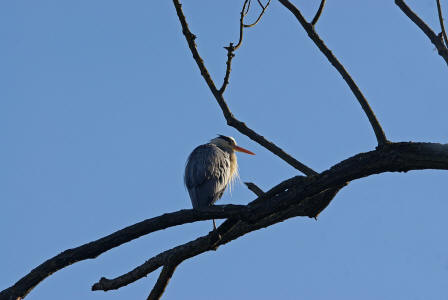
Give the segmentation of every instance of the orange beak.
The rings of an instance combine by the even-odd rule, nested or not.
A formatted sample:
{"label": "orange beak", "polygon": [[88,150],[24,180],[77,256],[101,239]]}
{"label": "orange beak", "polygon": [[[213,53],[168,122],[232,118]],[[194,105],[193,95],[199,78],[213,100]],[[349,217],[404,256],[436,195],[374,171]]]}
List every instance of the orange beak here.
{"label": "orange beak", "polygon": [[256,154],[248,150],[238,146],[234,146],[233,148],[235,151],[242,152],[252,155],[254,155]]}

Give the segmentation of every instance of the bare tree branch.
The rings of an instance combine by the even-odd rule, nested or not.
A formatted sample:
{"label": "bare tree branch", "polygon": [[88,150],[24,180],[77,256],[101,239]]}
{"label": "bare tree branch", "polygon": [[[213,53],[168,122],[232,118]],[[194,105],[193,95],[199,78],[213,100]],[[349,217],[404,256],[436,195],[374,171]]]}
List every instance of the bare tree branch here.
{"label": "bare tree branch", "polygon": [[296,6],[294,6],[289,0],[279,0],[279,2],[285,6],[294,15],[305,30],[311,39],[334,67],[336,68],[346,82],[357,99],[368,118],[376,136],[379,145],[381,146],[388,143],[387,139],[376,117],[366,99],[354,81],[344,67],[338,60],[315,31],[312,24],[308,23]]}
{"label": "bare tree branch", "polygon": [[[222,86],[219,90],[219,93],[222,95],[224,92],[229,83],[230,74],[231,72],[231,65],[233,57],[235,56],[234,52],[241,46],[243,38],[244,24],[244,18],[247,14],[250,5],[250,1],[249,0],[245,0],[242,9],[240,13],[239,36],[239,40],[236,46],[233,45],[233,43],[230,43],[228,47],[224,47],[227,51],[226,71]],[[246,10],[246,4],[247,6],[247,13]]]}
{"label": "bare tree branch", "polygon": [[234,48],[233,43],[229,43],[229,46],[225,47],[224,47],[227,51],[226,70],[225,76],[221,88],[219,89],[219,93],[222,95],[227,87],[229,83],[230,75],[232,68],[231,70],[231,65],[232,61],[235,56],[234,52],[235,50],[235,46]]}
{"label": "bare tree branch", "polygon": [[440,0],[436,0],[438,12],[439,21],[441,28],[441,32],[445,42],[445,46],[448,47],[448,40],[447,35],[445,30],[443,16],[441,7]]}
{"label": "bare tree branch", "polygon": [[[164,254],[163,253],[149,260],[143,269],[138,269],[135,274],[141,276],[142,272],[147,274],[164,265],[171,264],[179,259],[183,260],[209,250],[215,250],[217,246],[224,244],[248,232],[259,229],[295,216],[303,216],[314,217],[326,207],[338,190],[348,182],[355,179],[383,172],[405,172],[410,170],[427,169],[448,169],[448,145],[425,143],[393,143],[380,148],[374,151],[359,154],[340,163],[317,176],[309,177],[294,177],[279,184],[244,208],[244,215],[251,216],[253,220],[262,218],[252,224],[249,218],[244,217],[245,222],[235,220],[230,212],[233,208],[238,211],[237,215],[241,215],[240,206],[221,206],[210,208],[210,212],[199,212],[192,210],[184,210],[150,219],[125,228],[108,236],[73,249],[69,249],[43,263],[21,279],[14,285],[0,292],[0,300],[6,300],[24,298],[34,287],[51,274],[67,266],[79,261],[93,258],[115,247],[151,232],[197,220],[224,217],[224,212],[220,217],[216,211],[225,210],[230,207],[228,211],[230,219],[224,222],[217,230],[222,233],[222,239],[218,239],[216,232],[212,232],[208,235],[200,238],[187,245],[177,247]],[[118,288],[105,279],[94,285],[95,289],[105,289]],[[148,264],[153,266],[148,269]]]}
{"label": "bare tree branch", "polygon": [[[197,239],[158,254],[133,270],[114,279],[101,278],[99,282],[94,284],[92,289],[105,291],[122,287],[147,275],[160,267],[173,261],[182,261],[207,251],[214,250],[218,247],[249,232],[268,226],[295,216],[302,216],[315,217],[332,200],[321,196],[328,193],[334,197],[338,190],[353,180],[385,172],[404,172],[429,168],[434,169],[448,169],[448,145],[425,143],[391,143],[372,151],[356,155],[339,163],[328,170],[316,176],[310,177],[294,177],[282,183],[282,189],[274,188],[249,204],[251,220],[238,222],[236,226],[232,225],[230,230],[226,225],[229,221],[224,222],[217,230]],[[222,236],[221,240],[217,236]]]}
{"label": "bare tree branch", "polygon": [[251,182],[244,182],[244,183],[247,187],[250,190],[259,197],[263,196],[264,194],[263,190],[260,188],[255,184]]}
{"label": "bare tree branch", "polygon": [[[239,40],[237,44],[234,48],[234,50],[236,50],[241,46],[243,38],[244,26],[244,18],[247,14],[249,10],[250,5],[250,1],[249,0],[245,0],[243,7],[240,14],[240,21]],[[246,11],[246,7],[247,5],[247,9]]]}
{"label": "bare tree branch", "polygon": [[[229,46],[223,48],[227,49],[226,71],[225,76],[221,87],[218,92],[222,95],[229,84],[229,80],[231,71],[231,66],[232,60],[235,56],[235,51],[241,46],[243,39],[243,34],[244,28],[252,27],[256,25],[261,19],[265,11],[269,5],[271,0],[269,0],[265,7],[263,6],[260,0],[257,0],[259,4],[262,8],[262,10],[257,19],[254,23],[248,25],[244,24],[244,18],[247,14],[249,10],[250,4],[251,2],[248,0],[246,0],[243,5],[241,12],[239,31],[240,35],[239,36],[239,40],[236,46],[233,45],[233,43],[229,43]],[[247,9],[245,8],[247,3]]]}
{"label": "bare tree branch", "polygon": [[[137,280],[161,267],[162,272],[147,299],[159,299],[164,291],[177,266],[185,260],[207,251],[215,250],[220,246],[251,232],[297,216],[316,217],[332,200],[341,189],[353,180],[385,172],[406,172],[410,170],[431,169],[439,169],[448,170],[448,145],[425,143],[389,143],[366,100],[348,73],[327,47],[314,30],[325,4],[323,0],[312,22],[308,23],[297,8],[287,0],[278,0],[295,15],[310,37],[334,67],[338,70],[353,92],[363,108],[375,132],[380,147],[373,151],[356,155],[337,164],[328,170],[319,174],[298,161],[235,118],[228,107],[222,95],[229,81],[233,52],[242,44],[242,29],[256,25],[264,13],[271,0],[264,6],[257,0],[263,11],[252,25],[244,25],[244,18],[249,11],[251,0],[245,0],[241,13],[240,26],[240,40],[235,48],[231,42],[228,51],[227,68],[223,86],[220,90],[217,89],[197,50],[194,35],[190,32],[178,0],[173,0],[187,42],[202,75],[221,108],[228,124],[258,143],[297,169],[310,176],[296,176],[282,182],[265,193],[252,182],[245,185],[259,197],[247,205],[232,205],[216,206],[199,210],[183,210],[158,216],[127,227],[100,239],[63,252],[41,264],[10,287],[0,292],[0,300],[22,299],[36,286],[48,276],[76,262],[93,258],[113,248],[150,233],[174,226],[197,221],[215,219],[227,219],[217,230],[190,242],[160,253],[133,270],[114,279],[103,278],[92,286],[92,290],[107,290],[119,288]],[[447,39],[439,0],[437,0],[439,19],[443,32],[438,36],[401,0],[394,1],[412,21],[417,24],[436,46],[441,56],[448,62]]]}
{"label": "bare tree branch", "polygon": [[5,290],[0,293],[0,299],[8,299],[5,295],[14,295],[14,297],[24,297],[36,286],[42,281],[53,273],[79,261],[96,258],[101,254],[109,250],[147,234],[175,226],[202,220],[221,219],[232,217],[238,217],[243,211],[247,211],[247,207],[243,205],[218,205],[200,210],[190,209],[186,209],[152,218],[127,227],[100,239],[91,242],[75,248],[67,250],[46,261],[34,269],[11,287]]}
{"label": "bare tree branch", "polygon": [[260,0],[256,0],[258,1],[258,3],[262,9],[262,10],[255,22],[254,22],[251,24],[245,24],[243,25],[246,29],[247,28],[253,27],[258,24],[270,3],[272,1],[270,0],[269,0],[265,6],[264,7]]}
{"label": "bare tree branch", "polygon": [[318,173],[297,160],[273,143],[269,141],[248,127],[242,122],[235,118],[231,112],[223,96],[216,87],[203,61],[198,52],[195,42],[196,36],[190,31],[181,7],[179,0],[173,0],[174,5],[180,22],[182,27],[182,31],[186,39],[193,56],[200,70],[201,74],[218,103],[229,126],[233,127],[243,134],[267,149],[301,172],[307,175],[315,175]]}
{"label": "bare tree branch", "polygon": [[325,4],[326,0],[321,0],[320,6],[319,7],[312,21],[311,22],[311,23],[314,27],[315,25],[318,21],[323,11]]}
{"label": "bare tree branch", "polygon": [[438,51],[438,53],[445,61],[448,66],[448,49],[443,42],[443,37],[439,36],[418,16],[409,8],[403,0],[395,0],[395,4],[406,14],[408,18],[412,20],[426,35],[434,45]]}
{"label": "bare tree branch", "polygon": [[155,285],[147,298],[147,300],[159,300],[163,294],[178,264],[170,264],[164,266]]}
{"label": "bare tree branch", "polygon": [[[240,15],[241,15],[240,19],[239,28],[239,40],[236,46],[233,45],[233,43],[229,43],[230,46],[224,47],[227,51],[226,71],[222,86],[219,90],[219,94],[223,94],[228,85],[231,71],[231,66],[232,60],[235,55],[235,51],[241,46],[243,39],[243,34],[244,28],[248,27],[252,27],[256,25],[261,19],[271,0],[269,0],[266,6],[263,6],[260,0],[257,0],[259,4],[262,8],[262,10],[259,16],[255,22],[249,25],[244,24],[244,18],[247,14],[249,10],[250,4],[251,2],[248,0],[246,0],[243,5]],[[245,8],[247,4],[247,9]]]}

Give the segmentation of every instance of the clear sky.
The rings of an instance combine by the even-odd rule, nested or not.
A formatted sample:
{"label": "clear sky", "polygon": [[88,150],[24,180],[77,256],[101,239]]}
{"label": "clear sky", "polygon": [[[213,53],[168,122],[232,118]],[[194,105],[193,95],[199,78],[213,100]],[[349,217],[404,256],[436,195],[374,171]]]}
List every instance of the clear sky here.
{"label": "clear sky", "polygon": [[[66,249],[78,246],[150,217],[192,206],[182,181],[185,160],[194,147],[207,141],[219,133],[233,136],[240,145],[255,152],[257,156],[239,155],[241,180],[254,182],[265,190],[298,172],[275,156],[228,126],[190,55],[171,1],[141,1],[91,0],[69,1],[0,1],[0,237],[0,290],[7,288],[37,265]],[[218,249],[180,264],[162,299],[448,299],[447,171],[415,171],[406,173],[383,174],[355,181],[341,191],[317,221],[300,217],[251,234]],[[375,149],[376,140],[365,115],[343,80],[310,40],[291,13],[274,0],[259,26],[245,32],[244,44],[235,55],[230,85],[225,95],[231,109],[240,120],[319,172],[357,153]],[[391,141],[448,142],[447,66],[423,33],[389,0],[329,1],[316,29],[358,83]],[[110,251],[93,260],[80,262],[54,274],[31,292],[28,299],[145,299],[158,276],[158,272],[115,292],[90,292],[90,286],[103,276],[111,278],[127,272],[159,252],[208,233],[212,223],[208,221],[176,227],[147,236]],[[226,54],[223,46],[238,39],[239,11],[243,1],[183,1],[183,7],[203,58],[219,86],[224,75]],[[408,0],[408,4],[438,32],[435,0]],[[230,196],[227,192],[219,203],[246,204],[255,196],[239,183]],[[311,19],[320,1],[295,1],[307,18]],[[441,2],[448,17],[448,1]]]}

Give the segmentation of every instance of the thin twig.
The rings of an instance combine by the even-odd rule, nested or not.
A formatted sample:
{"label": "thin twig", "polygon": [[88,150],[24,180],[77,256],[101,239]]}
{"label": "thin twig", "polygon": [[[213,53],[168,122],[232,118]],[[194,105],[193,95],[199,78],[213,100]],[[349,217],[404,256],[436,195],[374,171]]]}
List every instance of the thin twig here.
{"label": "thin twig", "polygon": [[[244,18],[247,14],[249,10],[250,5],[250,1],[249,0],[245,0],[243,7],[240,14],[240,21],[239,40],[236,46],[234,46],[234,51],[238,49],[241,46],[243,38],[244,26]],[[246,7],[248,3],[247,11],[246,12]]]}
{"label": "thin twig", "polygon": [[225,226],[229,220],[225,221],[217,230],[197,239],[158,254],[133,270],[114,279],[101,278],[101,280],[93,285],[92,290],[105,290],[118,289],[147,275],[173,259],[177,261],[185,260],[205,252],[214,250],[218,247],[250,232],[285,220],[292,217],[301,216],[315,217],[324,209],[342,187],[353,180],[385,172],[405,172],[411,170],[417,170],[429,168],[438,169],[448,169],[448,145],[425,143],[391,143],[373,151],[361,153],[341,162],[315,177],[295,177],[283,182],[281,191],[274,187],[275,195],[272,195],[273,191],[269,191],[264,194],[271,197],[263,200],[258,199],[248,204],[252,209],[253,222],[241,221],[229,228]]}
{"label": "thin twig", "polygon": [[221,88],[219,89],[219,93],[222,95],[227,87],[229,83],[229,81],[231,70],[231,66],[232,60],[235,56],[234,52],[235,50],[233,43],[230,43],[228,47],[224,47],[227,51],[226,70],[225,76]]}
{"label": "thin twig", "polygon": [[164,266],[162,270],[156,283],[147,298],[147,300],[159,300],[164,292],[178,264],[169,264]]}
{"label": "thin twig", "polygon": [[426,23],[409,8],[403,0],[395,0],[395,3],[407,16],[412,21],[421,29],[434,45],[438,51],[438,54],[445,60],[448,66],[448,49],[445,45],[443,41],[443,37],[437,35]]}
{"label": "thin twig", "polygon": [[[250,6],[250,2],[249,0],[245,0],[242,9],[240,13],[239,34],[239,40],[236,47],[232,44],[234,43],[230,43],[228,47],[223,47],[227,50],[226,71],[225,76],[221,87],[218,92],[222,95],[225,91],[229,83],[229,81],[231,70],[231,66],[232,60],[235,56],[235,50],[239,48],[242,45],[244,26],[243,28],[244,18],[247,14]],[[246,10],[246,6],[248,3],[247,12]]]}
{"label": "thin twig", "polygon": [[244,182],[244,183],[247,187],[250,190],[256,195],[259,197],[263,196],[265,194],[261,188],[260,188],[255,184],[251,182]]}
{"label": "thin twig", "polygon": [[318,174],[318,173],[297,160],[273,143],[269,141],[248,127],[242,122],[235,118],[231,112],[223,96],[216,87],[201,57],[198,52],[195,42],[195,37],[190,31],[181,7],[179,0],[173,0],[174,5],[180,22],[182,27],[182,31],[186,39],[194,59],[200,70],[201,74],[219,105],[226,120],[228,125],[235,128],[241,133],[245,135],[270,151],[298,170],[309,176]]}
{"label": "thin twig", "polygon": [[308,23],[297,7],[287,0],[279,0],[297,19],[312,40],[329,61],[341,75],[346,82],[357,99],[368,118],[376,136],[377,141],[380,146],[388,143],[388,141],[383,130],[376,117],[367,100],[358,87],[350,75],[344,67],[329,49],[314,29],[313,24]]}
{"label": "thin twig", "polygon": [[436,0],[437,4],[438,13],[439,21],[441,28],[441,32],[445,42],[445,46],[448,47],[448,40],[447,35],[445,30],[443,16],[441,7],[440,0]]}
{"label": "thin twig", "polygon": [[249,28],[254,26],[258,24],[270,3],[272,1],[270,0],[269,0],[265,6],[264,7],[260,0],[257,0],[262,9],[262,10],[255,22],[254,22],[251,24],[244,24],[242,25],[246,28]]}
{"label": "thin twig", "polygon": [[312,21],[311,22],[311,23],[314,27],[315,25],[318,21],[323,11],[326,1],[327,0],[321,0],[321,2],[317,12],[316,13]]}
{"label": "thin twig", "polygon": [[[264,13],[269,5],[271,0],[269,0],[265,7],[263,6],[260,0],[257,0],[259,4],[262,8],[262,10],[257,19],[253,24],[248,25],[244,24],[244,18],[249,11],[251,1],[246,0],[243,5],[240,15],[239,31],[240,35],[239,36],[239,41],[235,47],[231,42],[228,47],[223,47],[227,50],[226,71],[225,76],[221,87],[218,92],[222,95],[229,84],[229,80],[231,71],[231,66],[232,60],[235,56],[235,51],[241,46],[243,39],[243,34],[244,28],[248,27],[252,27],[256,25],[261,19]],[[247,4],[247,9],[246,7]]]}

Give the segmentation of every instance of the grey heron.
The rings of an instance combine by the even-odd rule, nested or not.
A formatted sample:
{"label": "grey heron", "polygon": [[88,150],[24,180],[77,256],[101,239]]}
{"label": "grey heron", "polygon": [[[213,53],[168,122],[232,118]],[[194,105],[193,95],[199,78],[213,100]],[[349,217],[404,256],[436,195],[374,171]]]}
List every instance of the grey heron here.
{"label": "grey heron", "polygon": [[[254,153],[237,145],[234,138],[221,135],[211,140],[209,143],[201,145],[194,149],[188,158],[185,169],[184,180],[185,185],[188,190],[194,210],[213,205],[217,200],[221,198],[226,188],[238,174],[238,166],[235,151],[242,152],[252,155],[256,155]],[[215,220],[213,220],[214,229],[216,230]]]}

